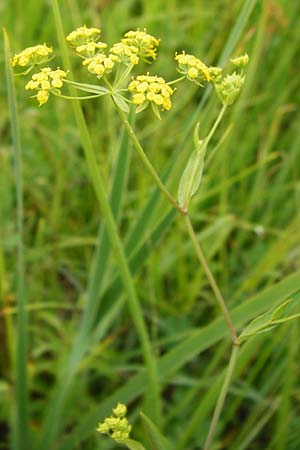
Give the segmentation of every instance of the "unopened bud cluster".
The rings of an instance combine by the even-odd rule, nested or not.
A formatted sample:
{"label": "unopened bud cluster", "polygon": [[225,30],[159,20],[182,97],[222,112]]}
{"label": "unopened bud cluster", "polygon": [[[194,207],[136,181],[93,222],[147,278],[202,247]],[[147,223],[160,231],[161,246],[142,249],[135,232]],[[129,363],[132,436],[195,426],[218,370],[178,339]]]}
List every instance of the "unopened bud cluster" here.
{"label": "unopened bud cluster", "polygon": [[131,430],[131,426],[128,422],[126,416],[127,410],[126,405],[119,403],[113,410],[113,415],[109,417],[105,418],[104,422],[98,424],[97,432],[108,435],[112,438],[117,441],[121,441],[129,438],[129,435]]}
{"label": "unopened bud cluster", "polygon": [[223,104],[229,106],[234,103],[243,85],[245,80],[245,76],[234,72],[231,74],[226,75],[219,83],[215,83],[215,88],[218,95],[220,99]]}

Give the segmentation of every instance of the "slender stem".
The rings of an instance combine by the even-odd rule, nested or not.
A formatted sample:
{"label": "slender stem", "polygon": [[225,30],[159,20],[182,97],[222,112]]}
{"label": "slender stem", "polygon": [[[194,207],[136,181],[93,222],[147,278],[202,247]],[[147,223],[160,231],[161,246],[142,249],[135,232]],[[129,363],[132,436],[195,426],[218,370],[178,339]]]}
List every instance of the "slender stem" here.
{"label": "slender stem", "polygon": [[227,108],[227,105],[223,105],[223,106],[220,111],[209,133],[205,140],[207,140],[206,141],[207,146],[213,136],[224,114]]}
{"label": "slender stem", "polygon": [[52,94],[56,96],[64,99],[73,100],[81,100],[92,99],[100,97],[106,95],[105,93],[95,94],[96,95],[82,96],[69,96],[61,94],[56,93],[53,91],[52,90]]}
{"label": "slender stem", "polygon": [[222,295],[220,291],[213,275],[209,267],[200,245],[189,217],[187,214],[184,218],[186,225],[187,229],[194,247],[196,253],[199,261],[203,268],[210,283],[212,289],[214,293],[220,307],[225,319],[232,338],[233,343],[237,343],[237,335],[229,313]]}
{"label": "slender stem", "polygon": [[185,74],[184,76],[182,76],[174,80],[167,83],[169,86],[172,85],[176,84],[182,81],[186,78]]}
{"label": "slender stem", "polygon": [[230,360],[228,365],[227,370],[221,391],[215,408],[213,416],[205,443],[204,450],[209,450],[213,440],[216,430],[217,425],[222,411],[227,394],[235,367],[237,359],[239,347],[234,345],[232,349]]}
{"label": "slender stem", "polygon": [[163,194],[172,205],[177,210],[183,215],[183,209],[178,205],[176,201],[167,189],[149,160],[144,151],[131,126],[124,112],[116,105],[115,105],[118,111],[122,121],[125,127],[126,128],[135,148],[147,169],[150,174],[155,181],[158,187]]}
{"label": "slender stem", "polygon": [[17,308],[18,312],[17,325],[16,354],[16,427],[16,446],[17,450],[26,450],[28,447],[28,423],[29,419],[28,406],[27,356],[27,322],[26,301],[25,278],[24,250],[23,243],[23,187],[22,164],[22,152],[20,134],[20,129],[18,117],[16,96],[12,70],[10,64],[10,48],[7,33],[3,30],[4,37],[5,57],[5,62],[7,85],[8,100],[11,123],[14,153],[16,192],[16,212],[17,218],[16,222],[17,234],[17,262],[16,266],[17,278]]}
{"label": "slender stem", "polygon": [[[204,255],[197,239],[192,225],[186,211],[181,208],[169,192],[149,160],[135,134],[124,112],[116,105],[115,105],[119,113],[123,123],[139,155],[150,174],[163,194],[177,211],[183,216],[191,239],[200,263],[204,270],[210,283],[212,289],[220,306],[222,312],[224,316],[234,344],[237,340],[237,335],[224,300]],[[219,113],[215,122],[206,139],[208,144],[217,128],[226,110],[226,106],[223,106]]]}

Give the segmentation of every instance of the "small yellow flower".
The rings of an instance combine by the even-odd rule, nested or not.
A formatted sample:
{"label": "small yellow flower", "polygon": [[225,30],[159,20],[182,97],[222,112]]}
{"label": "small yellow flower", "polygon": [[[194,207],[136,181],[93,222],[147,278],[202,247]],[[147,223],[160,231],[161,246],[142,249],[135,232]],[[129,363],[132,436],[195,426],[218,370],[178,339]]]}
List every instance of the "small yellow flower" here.
{"label": "small yellow flower", "polygon": [[43,64],[49,60],[49,55],[53,54],[53,49],[45,44],[40,44],[35,46],[26,48],[21,52],[17,54],[12,58],[11,62],[13,67],[18,66],[23,67]]}
{"label": "small yellow flower", "polygon": [[108,45],[102,42],[89,42],[86,44],[84,44],[76,47],[76,52],[85,57],[91,57],[95,56],[95,53],[101,51],[103,51],[107,46]]}
{"label": "small yellow flower", "polygon": [[110,53],[114,55],[118,58],[117,61],[119,62],[123,62],[126,64],[130,63],[135,65],[139,63],[139,58],[138,54],[139,50],[136,46],[132,45],[129,45],[122,42],[121,42],[114,44],[114,46],[110,49]]}
{"label": "small yellow flower", "polygon": [[138,51],[137,55],[143,60],[147,62],[151,59],[155,60],[157,55],[157,48],[159,45],[159,40],[153,36],[147,33],[145,28],[143,31],[138,29],[135,31],[131,31],[127,32],[121,42],[126,45],[136,47]]}
{"label": "small yellow flower", "polygon": [[83,61],[83,66],[87,66],[87,70],[92,74],[98,76],[96,77],[100,79],[105,73],[110,73],[112,70],[115,64],[117,57],[113,55],[108,56],[104,53],[98,53],[98,54],[91,58],[87,58],[87,59]]}
{"label": "small yellow flower", "polygon": [[88,44],[88,43],[98,41],[96,40],[100,37],[101,31],[101,30],[97,28],[87,28],[85,24],[84,26],[78,28],[70,33],[66,38],[66,39],[72,47],[76,47]]}
{"label": "small yellow flower", "polygon": [[138,76],[129,84],[128,89],[133,95],[133,103],[140,108],[143,106],[147,107],[147,103],[151,102],[155,105],[160,107],[162,111],[163,110],[170,110],[172,105],[170,98],[174,91],[165,81],[162,77],[145,75],[140,75],[142,76]]}
{"label": "small yellow flower", "polygon": [[176,54],[175,59],[178,63],[179,66],[178,71],[187,77],[190,80],[195,82],[197,78],[199,82],[206,81],[210,82],[211,80],[209,69],[201,60],[197,58],[193,55],[187,54],[184,51],[180,54]]}
{"label": "small yellow flower", "polygon": [[37,94],[37,99],[39,103],[40,107],[41,106],[47,102],[49,97],[49,91],[47,90],[39,90]]}
{"label": "small yellow flower", "polygon": [[195,67],[191,67],[190,69],[189,67],[187,74],[188,78],[192,79],[196,79],[199,75],[199,72],[197,68]]}
{"label": "small yellow flower", "polygon": [[51,89],[60,89],[63,85],[63,79],[67,76],[67,72],[60,69],[54,70],[48,67],[47,68],[43,68],[40,72],[32,75],[32,79],[26,84],[25,89],[38,91],[36,97],[38,101],[40,106],[44,104],[48,101]]}

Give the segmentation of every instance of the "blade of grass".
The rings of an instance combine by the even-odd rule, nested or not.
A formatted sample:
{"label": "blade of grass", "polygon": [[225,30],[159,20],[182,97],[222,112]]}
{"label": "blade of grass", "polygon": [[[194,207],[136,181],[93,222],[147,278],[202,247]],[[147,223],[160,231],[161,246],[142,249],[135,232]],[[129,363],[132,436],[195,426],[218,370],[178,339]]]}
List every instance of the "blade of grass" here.
{"label": "blade of grass", "polygon": [[[95,253],[87,291],[87,299],[83,314],[77,341],[73,348],[74,351],[71,365],[77,365],[84,352],[85,346],[79,354],[77,350],[82,344],[88,334],[95,319],[96,313],[99,308],[102,297],[99,295],[108,265],[107,264],[110,252],[110,241],[107,231],[101,222],[98,237],[97,247]],[[130,153],[129,150],[129,139],[123,131],[115,170],[113,175],[110,202],[113,216],[117,223],[120,215],[122,196],[124,192],[127,179]]]}
{"label": "blade of grass", "polygon": [[12,70],[10,63],[11,58],[9,40],[6,30],[3,28],[5,55],[5,65],[7,88],[8,101],[12,133],[12,139],[14,155],[16,193],[16,206],[17,250],[17,261],[16,265],[17,271],[17,301],[18,309],[17,328],[16,351],[16,426],[15,446],[19,450],[25,450],[29,448],[28,435],[28,425],[29,419],[28,400],[27,361],[27,337],[28,333],[27,324],[25,277],[24,250],[23,239],[23,188],[22,165],[22,151],[20,133],[20,125],[18,117],[16,96]]}
{"label": "blade of grass", "polygon": [[299,326],[297,322],[294,322],[290,330],[290,334],[287,347],[286,358],[285,375],[282,387],[280,404],[278,410],[276,431],[274,437],[272,447],[276,450],[285,450],[288,446],[288,436],[292,410],[291,398],[295,381],[295,374],[294,365],[297,357],[299,346]]}

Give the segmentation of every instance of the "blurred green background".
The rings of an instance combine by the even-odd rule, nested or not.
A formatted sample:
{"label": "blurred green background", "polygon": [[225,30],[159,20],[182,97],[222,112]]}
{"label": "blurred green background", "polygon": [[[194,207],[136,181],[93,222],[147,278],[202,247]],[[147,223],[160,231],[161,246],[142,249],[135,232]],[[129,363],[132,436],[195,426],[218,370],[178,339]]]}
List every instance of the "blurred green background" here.
{"label": "blurred green background", "polygon": [[[250,57],[246,83],[237,103],[229,109],[214,139],[214,151],[208,156],[202,187],[192,203],[191,216],[214,274],[231,309],[242,307],[249,298],[272,288],[270,296],[282,300],[291,292],[280,287],[299,279],[300,253],[300,138],[299,132],[300,2],[284,0],[185,0],[99,0],[95,1],[61,0],[59,4],[66,34],[82,24],[102,28],[101,39],[111,45],[130,29],[143,28],[161,40],[157,62],[139,69],[171,79],[176,77],[175,52],[185,50],[212,65],[223,64],[232,56],[247,52]],[[76,337],[85,304],[95,247],[104,230],[101,215],[88,174],[70,103],[53,97],[40,109],[24,89],[24,77],[16,77],[16,86],[23,152],[25,272],[29,319],[29,345],[28,362],[31,448],[39,448],[56,407],[55,390],[64,385],[62,371]],[[153,188],[153,184],[136,155],[126,148],[125,175],[118,224],[136,282],[136,287],[157,357],[163,360],[160,368],[164,415],[160,427],[177,450],[202,448],[223,371],[227,363],[229,348],[225,327],[214,337],[214,327],[207,338],[205,326],[213,322],[220,314],[205,276],[198,265],[182,223]],[[126,300],[113,255],[109,253],[102,266],[103,276],[94,294],[99,302],[88,338],[88,346],[66,395],[59,434],[44,449],[79,449],[90,450],[115,448],[115,443],[94,433],[95,427],[118,401],[128,402],[136,437],[145,439],[137,414],[143,407],[144,382],[134,376],[144,370],[138,342],[125,305]],[[298,450],[300,446],[299,320],[252,340],[243,348],[236,377],[232,385],[213,449],[248,450]],[[15,183],[6,85],[3,76],[0,88],[0,372],[0,449],[9,449],[15,403],[16,239]],[[174,96],[174,107],[159,121],[149,110],[136,118],[137,133],[150,159],[176,196],[178,179],[192,146],[192,132],[197,119],[200,123],[200,135],[205,135],[219,109],[218,99],[208,90],[185,82]],[[51,4],[45,0],[11,0],[0,3],[1,20],[8,33],[13,54],[38,43],[52,45],[57,56],[51,67],[62,66]],[[122,134],[121,123],[111,104],[99,99],[83,103],[83,109],[109,192],[116,168]],[[78,81],[95,82],[81,70],[78,58],[71,56]],[[4,75],[4,56],[1,42],[1,70]]]}

